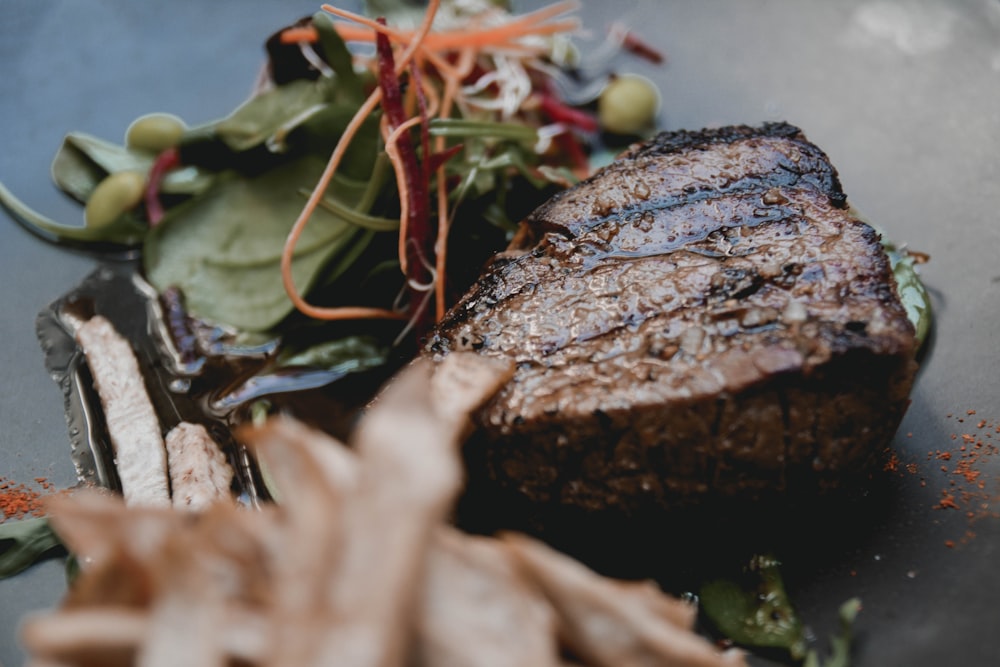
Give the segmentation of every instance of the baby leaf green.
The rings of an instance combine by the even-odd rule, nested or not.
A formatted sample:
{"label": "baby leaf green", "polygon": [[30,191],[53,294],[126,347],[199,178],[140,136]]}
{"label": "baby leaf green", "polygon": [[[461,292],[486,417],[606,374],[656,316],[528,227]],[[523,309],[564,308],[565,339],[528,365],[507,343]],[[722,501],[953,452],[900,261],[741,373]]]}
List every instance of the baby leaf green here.
{"label": "baby leaf green", "polygon": [[801,661],[806,655],[806,641],[804,627],[787,596],[779,569],[779,562],[769,555],[755,555],[742,574],[735,577],[715,579],[704,584],[700,592],[701,608],[720,632],[738,644],[750,647],[786,650],[791,658]]}
{"label": "baby leaf green", "polygon": [[21,224],[48,241],[60,242],[64,241],[77,242],[84,244],[97,243],[103,244],[107,243],[131,246],[140,243],[146,233],[146,227],[130,212],[124,213],[110,224],[96,227],[66,225],[55,221],[37,212],[18,198],[0,182],[0,205],[4,208]]}
{"label": "baby leaf green", "polygon": [[344,103],[356,109],[362,102],[364,98],[364,92],[361,78],[354,69],[354,58],[347,46],[336,30],[330,16],[324,12],[317,12],[311,20],[319,35],[319,43],[326,61],[329,63],[338,80],[336,88],[337,94]]}
{"label": "baby leaf green", "polygon": [[232,114],[214,125],[214,133],[231,149],[238,152],[252,149],[271,140],[279,130],[286,134],[296,125],[325,108],[329,96],[328,86],[321,80],[315,81],[298,79],[255,96],[236,109]]}
{"label": "baby leaf green", "polygon": [[27,519],[0,523],[0,579],[13,576],[35,564],[62,545],[61,542],[44,517]]}
{"label": "baby leaf green", "polygon": [[[325,163],[317,156],[304,156],[257,176],[245,177],[230,172],[219,178],[207,192],[170,210],[160,225],[147,235],[143,256],[147,278],[160,290],[176,285],[184,292],[190,313],[200,318],[254,332],[269,331],[294,309],[284,289],[280,271],[280,257],[288,234],[304,203],[299,190],[315,186]],[[363,239],[363,230],[327,208],[316,210],[297,244],[292,273],[299,291],[305,293],[327,265],[340,255],[350,253],[355,243]],[[336,183],[325,193],[348,206],[354,205],[361,194]]]}
{"label": "baby leaf green", "polygon": [[[51,170],[54,181],[63,191],[81,203],[85,203],[98,184],[109,174],[121,171],[132,171],[148,173],[156,156],[147,152],[130,149],[85,133],[73,132],[66,136],[52,163]],[[195,195],[207,188],[211,181],[211,175],[193,167],[189,167],[168,173],[159,190],[166,194]]]}

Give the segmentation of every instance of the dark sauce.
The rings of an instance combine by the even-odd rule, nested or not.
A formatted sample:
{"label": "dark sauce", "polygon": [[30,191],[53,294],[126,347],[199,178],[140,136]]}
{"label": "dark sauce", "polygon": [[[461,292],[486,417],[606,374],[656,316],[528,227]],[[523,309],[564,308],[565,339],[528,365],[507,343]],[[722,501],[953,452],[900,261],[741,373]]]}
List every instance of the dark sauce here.
{"label": "dark sauce", "polygon": [[[36,320],[36,331],[45,359],[46,368],[63,391],[72,458],[81,483],[120,491],[114,454],[102,407],[85,360],[74,338],[74,323],[101,314],[131,343],[164,434],[183,420],[203,424],[223,450],[235,472],[232,492],[245,504],[256,505],[269,499],[251,453],[232,436],[234,427],[250,421],[253,403],[265,400],[269,413],[286,413],[346,441],[363,406],[404,360],[402,353],[377,369],[353,373],[306,368],[270,370],[281,343],[279,339],[244,340],[225,330],[193,321],[181,322],[182,310],[169,296],[165,303],[142,278],[134,261],[102,265],[69,292],[41,311]],[[187,326],[178,346],[178,330]]]}

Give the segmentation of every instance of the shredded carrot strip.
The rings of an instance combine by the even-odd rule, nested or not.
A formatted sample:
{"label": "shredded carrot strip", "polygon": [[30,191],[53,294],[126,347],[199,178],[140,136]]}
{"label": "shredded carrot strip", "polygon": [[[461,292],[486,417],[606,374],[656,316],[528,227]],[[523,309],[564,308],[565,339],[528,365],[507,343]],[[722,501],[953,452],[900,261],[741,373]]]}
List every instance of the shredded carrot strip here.
{"label": "shredded carrot strip", "polygon": [[[472,47],[480,48],[491,47],[529,48],[535,52],[542,52],[544,48],[532,48],[518,42],[519,38],[530,35],[550,35],[575,30],[580,27],[579,21],[572,19],[554,22],[511,31],[506,25],[479,31],[451,31],[436,33],[428,36],[423,47],[433,51],[446,51]],[[369,42],[374,40],[374,33],[355,27],[351,27],[338,24],[336,29],[344,41],[362,41]],[[405,32],[394,33],[386,31],[381,31],[395,41],[412,43],[412,34]]]}
{"label": "shredded carrot strip", "polygon": [[[389,319],[403,319],[406,315],[396,311],[376,308],[354,307],[324,308],[309,304],[299,292],[294,282],[292,267],[295,247],[305,227],[322,198],[343,158],[350,143],[366,119],[370,116],[381,100],[381,91],[377,87],[359,108],[339,139],[325,169],[288,235],[281,256],[281,272],[284,289],[297,309],[306,315],[316,319],[331,320],[374,318]],[[402,72],[409,64],[420,45],[430,30],[441,0],[430,0],[424,19],[413,41],[406,49],[396,65],[397,72]]]}
{"label": "shredded carrot strip", "polygon": [[[320,8],[324,11],[339,17],[369,28],[375,31],[383,33],[402,42],[408,41],[404,33],[384,25],[375,20],[360,14],[346,10],[327,4],[323,4]],[[339,28],[344,24],[335,24]]]}
{"label": "shredded carrot strip", "polygon": [[[419,79],[420,88],[427,101],[427,107],[424,114],[429,118],[441,116],[446,117],[446,112],[441,112],[441,98],[437,91],[432,84],[418,75],[414,77],[415,82]],[[419,67],[413,69],[415,72],[419,70]]]}
{"label": "shredded carrot strip", "polygon": [[[437,197],[438,231],[435,250],[435,269],[437,281],[435,287],[435,314],[438,321],[443,318],[446,308],[446,290],[447,242],[450,224],[447,208],[447,189],[444,164],[437,171]],[[441,116],[448,117],[462,81],[471,71],[475,62],[475,52],[470,48],[466,48],[461,53],[453,76],[447,78],[441,101]],[[444,150],[445,136],[436,137],[436,151],[440,153]]]}
{"label": "shredded carrot strip", "polygon": [[517,28],[507,24],[471,33],[463,31],[452,31],[439,33],[428,43],[428,48],[445,49],[454,49],[473,44],[484,44],[489,45],[502,44],[513,41],[520,37],[530,35],[548,35],[575,30],[580,27],[580,22],[575,19],[560,20],[538,25]]}
{"label": "shredded carrot strip", "polygon": [[521,15],[517,18],[504,24],[505,26],[520,25],[539,23],[548,19],[564,14],[577,11],[583,6],[580,0],[562,0],[533,11]]}
{"label": "shredded carrot strip", "polygon": [[[567,0],[535,11],[500,26],[478,30],[445,31],[430,33],[419,44],[420,48],[433,51],[454,50],[470,46],[480,48],[488,46],[521,46],[513,40],[529,35],[543,35],[576,30],[581,26],[576,18],[542,24],[546,19],[578,9],[579,1]],[[390,29],[365,16],[325,4],[321,9],[336,16],[352,21],[373,31],[382,32],[395,41],[412,45],[418,43],[411,32]],[[370,33],[349,24],[337,23],[335,27],[344,41],[372,41],[375,33]]]}
{"label": "shredded carrot strip", "polygon": [[412,41],[409,43],[401,56],[397,61],[397,74],[401,73],[408,67],[414,56],[429,36],[433,21],[441,0],[430,0],[424,19]]}
{"label": "shredded carrot strip", "polygon": [[316,186],[288,235],[281,257],[281,272],[284,288],[297,309],[306,315],[316,319],[329,320],[356,319],[368,318],[377,319],[402,319],[404,315],[391,310],[372,308],[349,307],[329,308],[318,307],[308,303],[297,290],[292,272],[292,263],[294,256],[294,249],[305,227],[319,203],[343,157],[351,140],[356,134],[362,124],[377,106],[381,98],[381,92],[376,88],[361,106],[346,128]]}
{"label": "shredded carrot strip", "polygon": [[[426,50],[422,53],[426,58],[440,73],[446,82],[456,78],[460,80],[464,79],[467,74],[460,74],[458,69],[450,63],[442,56],[430,50]],[[446,115],[444,112],[442,116]]]}
{"label": "shredded carrot strip", "polygon": [[[516,38],[531,34],[551,34],[579,28],[579,21],[571,19],[539,26],[543,21],[579,9],[581,3],[577,0],[565,0],[523,15],[498,27],[478,30],[445,31],[428,34],[420,46],[429,50],[438,51],[468,47],[482,47],[505,43],[508,37]],[[375,31],[382,32],[398,43],[413,43],[414,33],[388,28],[365,16],[324,3],[320,8],[329,13]],[[344,41],[373,41],[375,32],[368,32],[357,26],[338,22],[335,26]],[[288,28],[281,35],[281,42],[316,41],[319,35],[313,27]]]}
{"label": "shredded carrot strip", "polygon": [[[530,45],[516,40],[521,37],[531,34],[544,35],[570,31],[579,27],[579,23],[574,21],[557,24],[551,24],[543,29],[518,34],[507,38],[501,35],[489,40],[485,39],[481,41],[463,33],[455,33],[452,37],[445,33],[435,33],[435,35],[444,34],[448,39],[428,38],[428,42],[423,50],[426,53],[457,51],[467,47],[480,48],[490,48],[529,55],[541,55],[547,50],[541,46]],[[374,42],[375,33],[362,27],[346,25],[340,22],[336,27],[337,32],[345,42]],[[412,38],[410,33],[387,33],[392,41],[400,44],[409,42]],[[305,40],[292,40],[292,43]]]}
{"label": "shredded carrot strip", "polygon": [[319,37],[318,31],[312,26],[303,26],[299,27],[293,27],[287,28],[281,32],[280,39],[281,43],[286,44],[291,44],[301,42],[313,43],[318,41]]}
{"label": "shredded carrot strip", "polygon": [[[522,15],[515,20],[504,23],[502,28],[513,28],[512,32],[518,32],[524,27],[536,24],[559,15],[578,10],[582,4],[577,0],[564,0]],[[339,17],[384,33],[401,41],[410,41],[407,33],[386,28],[371,18],[327,4],[322,4],[322,10]],[[448,31],[429,34],[425,46],[430,47],[442,35],[478,35],[487,31],[463,31]]]}
{"label": "shredded carrot strip", "polygon": [[406,241],[408,234],[409,202],[409,188],[404,166],[399,156],[398,143],[400,136],[420,122],[421,118],[417,116],[411,118],[390,133],[388,129],[388,119],[383,115],[382,131],[385,142],[385,149],[393,167],[399,191],[400,205],[400,221],[398,250],[402,273],[406,274],[408,270],[408,260],[406,252]]}

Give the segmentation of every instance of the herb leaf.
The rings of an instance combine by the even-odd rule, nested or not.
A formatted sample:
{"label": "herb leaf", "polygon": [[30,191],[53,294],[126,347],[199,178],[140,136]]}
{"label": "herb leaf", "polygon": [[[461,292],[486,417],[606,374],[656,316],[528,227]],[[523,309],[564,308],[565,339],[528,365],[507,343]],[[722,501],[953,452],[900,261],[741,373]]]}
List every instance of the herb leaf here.
{"label": "herb leaf", "polygon": [[[148,173],[156,156],[148,152],[132,150],[82,132],[74,132],[67,135],[53,160],[51,169],[54,182],[67,194],[81,203],[86,203],[94,189],[109,174],[121,171],[133,171]],[[211,182],[211,175],[192,167],[168,173],[159,187],[164,194],[195,195],[205,190]]]}
{"label": "herb leaf", "polygon": [[140,243],[146,232],[146,227],[132,213],[125,213],[110,224],[98,228],[66,225],[55,221],[39,213],[20,200],[0,182],[0,206],[6,209],[16,221],[48,241],[70,241],[86,243],[116,244],[131,246]]}
{"label": "herb leaf", "polygon": [[915,267],[916,261],[913,256],[891,244],[883,242],[887,252],[896,282],[899,295],[908,317],[914,325],[916,332],[916,338],[918,347],[923,345],[930,331],[932,320],[932,311],[930,298],[927,290],[920,279]]}
{"label": "herb leaf", "polygon": [[741,575],[732,579],[716,579],[703,584],[699,595],[703,611],[721,633],[743,646],[786,650],[791,658],[801,661],[806,655],[806,640],[804,627],[787,596],[776,559],[767,555],[755,555]]}
{"label": "herb leaf", "polygon": [[[191,315],[213,322],[226,324],[251,332],[269,331],[294,309],[285,291],[280,274],[281,253],[288,233],[302,207],[300,188],[313,186],[325,164],[316,156],[305,156],[255,177],[243,177],[231,172],[219,177],[208,191],[169,210],[162,222],[147,235],[143,255],[146,274],[151,283],[161,291],[171,286],[181,288]],[[297,245],[293,274],[297,285],[304,291],[312,285],[319,274],[337,255],[350,253],[355,243],[363,240],[362,229],[326,208],[317,210]],[[361,194],[343,183],[334,183],[326,194],[350,206],[356,203]]]}
{"label": "herb leaf", "polygon": [[312,17],[312,22],[318,33],[320,45],[325,59],[338,78],[337,91],[345,103],[350,104],[355,108],[361,104],[364,98],[364,92],[362,82],[354,68],[353,57],[347,46],[336,30],[330,15],[324,12],[318,12]]}
{"label": "herb leaf", "polygon": [[342,338],[325,341],[299,351],[283,350],[277,360],[279,367],[305,366],[319,368],[334,372],[337,377],[351,373],[375,368],[386,362],[387,350],[372,336],[350,336]]}
{"label": "herb leaf", "polygon": [[323,108],[327,100],[326,93],[317,82],[305,80],[296,80],[255,96],[234,111],[231,115],[215,124],[214,131],[223,142],[235,151],[245,151],[264,143],[280,128],[287,125],[290,119],[297,118],[304,120],[311,113]]}
{"label": "herb leaf", "polygon": [[62,546],[61,542],[45,518],[34,518],[0,523],[0,579],[10,577],[21,572],[40,561],[46,556],[54,553],[56,548]]}

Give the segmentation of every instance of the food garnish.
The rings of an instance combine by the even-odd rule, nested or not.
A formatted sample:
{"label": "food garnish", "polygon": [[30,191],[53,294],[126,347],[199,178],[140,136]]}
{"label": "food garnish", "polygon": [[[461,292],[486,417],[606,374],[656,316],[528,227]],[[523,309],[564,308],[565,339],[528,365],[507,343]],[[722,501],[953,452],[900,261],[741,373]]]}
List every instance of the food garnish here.
{"label": "food garnish", "polygon": [[784,650],[793,660],[802,661],[807,655],[805,629],[786,592],[780,571],[780,562],[771,554],[759,554],[752,557],[739,576],[715,579],[703,583],[699,593],[699,600],[703,611],[722,635],[743,646]]}
{"label": "food garnish", "polygon": [[914,324],[918,345],[922,347],[930,335],[932,323],[932,309],[930,296],[918,273],[917,266],[928,261],[929,257],[923,253],[906,249],[893,243],[883,233],[883,244],[891,262],[898,292],[910,320]]}
{"label": "food garnish", "polygon": [[854,622],[861,609],[861,601],[855,597],[845,601],[838,610],[839,632],[830,639],[830,654],[824,659],[818,649],[808,646],[805,626],[788,596],[780,569],[781,562],[771,554],[755,554],[739,573],[729,578],[712,578],[701,585],[698,598],[702,612],[718,632],[737,645],[751,649],[782,653],[803,667],[849,667],[850,663]]}
{"label": "food garnish", "polygon": [[61,541],[52,529],[46,517],[35,517],[24,519],[0,522],[0,579],[13,576],[25,570],[55,552],[64,553]]}
{"label": "food garnish", "polygon": [[[181,119],[165,114],[146,115],[129,126],[124,147],[82,133],[70,133],[56,157],[52,172],[59,187],[94,210],[82,228],[46,221],[4,189],[0,199],[23,223],[47,237],[69,242],[141,246],[145,274],[159,290],[179,288],[193,317],[245,331],[286,334],[302,323],[293,310],[319,320],[398,319],[389,342],[413,328],[419,336],[440,316],[471,279],[471,270],[509,238],[515,221],[553,190],[588,173],[586,153],[600,127],[595,114],[584,106],[600,92],[591,79],[578,82],[570,36],[578,31],[577,2],[563,1],[519,17],[491,2],[465,4],[432,1],[416,29],[405,27],[413,17],[404,4],[386,3],[383,22],[332,7],[275,34],[268,43],[271,80],[227,118],[189,129]],[[347,48],[358,41],[376,44],[373,56],[359,56]],[[641,41],[621,29],[611,37],[622,48]],[[559,93],[587,87],[594,89],[570,104]],[[459,262],[448,262],[448,246],[461,247]],[[358,282],[382,286],[358,291]]]}

